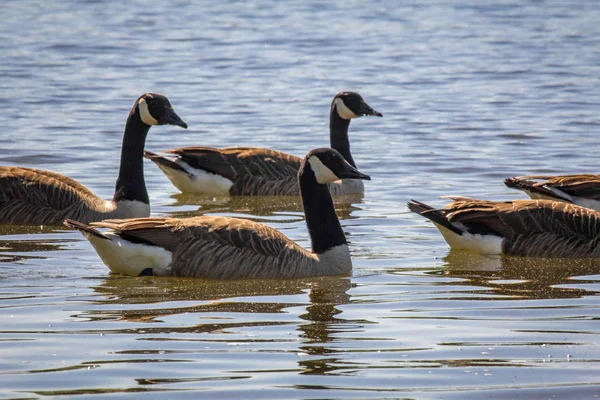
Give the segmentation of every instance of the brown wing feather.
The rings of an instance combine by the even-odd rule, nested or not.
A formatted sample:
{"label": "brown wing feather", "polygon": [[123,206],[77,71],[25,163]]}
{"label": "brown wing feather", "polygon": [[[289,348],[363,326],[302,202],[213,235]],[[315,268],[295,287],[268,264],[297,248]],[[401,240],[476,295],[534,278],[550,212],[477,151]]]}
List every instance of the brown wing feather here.
{"label": "brown wing feather", "polygon": [[20,167],[5,167],[0,167],[0,222],[16,224],[61,224],[65,218],[82,219],[85,223],[87,218],[82,218],[82,213],[86,210],[100,205],[104,201],[92,193],[89,189],[72,179],[62,175],[47,171]]}
{"label": "brown wing feather", "polygon": [[266,196],[285,196],[300,195],[300,190],[297,176],[285,176],[275,179],[269,177],[246,174],[238,176],[238,178],[234,180],[233,184],[229,191],[233,195],[242,195],[247,196],[251,195]]}
{"label": "brown wing feather", "polygon": [[600,175],[590,174],[582,174],[578,175],[552,176],[535,175],[519,177],[519,179],[530,179],[541,180],[543,181],[533,183],[534,186],[539,187],[547,186],[548,187],[555,187],[573,196],[581,197],[596,200],[600,200]]}
{"label": "brown wing feather", "polygon": [[237,177],[248,175],[260,177],[271,180],[277,180],[291,177],[296,178],[302,160],[298,157],[285,153],[267,149],[246,147],[218,149],[198,146],[167,150],[167,152],[178,155],[182,160],[195,167],[219,174],[233,181]]}
{"label": "brown wing feather", "polygon": [[503,202],[465,199],[452,202],[443,211],[450,222],[463,224],[473,233],[487,233],[498,234],[504,237],[503,252],[510,255],[537,256],[587,257],[597,256],[600,252],[596,245],[600,237],[600,213],[590,209],[563,202],[544,200],[522,200]]}
{"label": "brown wing feather", "polygon": [[[176,276],[201,277],[219,279],[245,278],[260,277],[264,278],[301,275],[308,259],[312,257],[310,253],[273,228],[252,221],[234,218],[202,216],[200,217],[179,219],[173,218],[147,218],[123,220],[108,220],[91,224],[95,226],[110,228],[116,231],[118,235],[128,240],[160,246],[172,252],[172,260],[169,274]],[[296,263],[290,262],[291,257],[299,257]]]}
{"label": "brown wing feather", "polygon": [[108,220],[92,223],[91,226],[110,228],[121,234],[128,235],[154,244],[174,252],[180,244],[181,239],[191,238],[216,242],[221,245],[226,246],[251,249],[258,253],[269,256],[277,256],[286,247],[296,244],[279,231],[266,225],[244,219],[225,217],[202,216],[190,218],[140,218],[120,220]]}

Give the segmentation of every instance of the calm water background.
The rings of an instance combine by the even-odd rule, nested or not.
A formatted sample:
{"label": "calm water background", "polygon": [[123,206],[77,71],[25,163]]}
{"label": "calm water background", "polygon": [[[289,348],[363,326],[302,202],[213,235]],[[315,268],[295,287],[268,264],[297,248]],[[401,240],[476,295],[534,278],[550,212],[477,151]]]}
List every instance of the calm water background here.
{"label": "calm water background", "polygon": [[[372,175],[364,199],[337,207],[353,251],[353,277],[298,281],[219,282],[110,276],[88,243],[76,232],[52,229],[26,231],[3,228],[0,243],[0,398],[42,398],[50,395],[81,398],[134,397],[150,392],[183,398],[417,398],[421,399],[516,398],[597,398],[600,394],[600,262],[512,259],[451,253],[432,224],[406,211],[405,202],[411,197],[442,206],[439,195],[465,195],[495,199],[523,198],[501,185],[504,177],[516,174],[598,172],[600,119],[600,4],[595,1],[468,1],[438,2],[352,1],[162,2],[82,1],[2,1],[0,84],[0,163],[49,169],[74,177],[105,198],[112,197],[125,118],[136,97],[147,90],[165,93],[190,128],[154,127],[146,144],[151,151],[186,145],[265,146],[299,155],[328,143],[328,109],[332,96],[340,90],[356,90],[385,117],[356,119],[350,126],[354,157],[362,171]],[[194,199],[181,197],[154,165],[146,162],[146,178],[155,215],[188,216],[202,214],[235,215],[264,221],[306,246],[310,246],[298,200]]]}

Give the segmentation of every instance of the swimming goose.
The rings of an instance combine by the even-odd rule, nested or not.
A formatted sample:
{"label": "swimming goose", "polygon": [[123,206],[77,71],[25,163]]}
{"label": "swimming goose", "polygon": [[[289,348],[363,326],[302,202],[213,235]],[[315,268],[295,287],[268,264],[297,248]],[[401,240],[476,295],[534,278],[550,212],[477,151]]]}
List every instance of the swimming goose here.
{"label": "swimming goose", "polygon": [[[300,195],[296,175],[303,159],[289,154],[263,148],[240,147],[236,148],[184,147],[163,151],[174,156],[171,159],[146,151],[144,156],[156,163],[174,185],[182,192],[217,196],[224,195]],[[357,92],[341,92],[336,95],[331,103],[330,116],[330,146],[342,154],[352,167],[357,168],[350,151],[350,145],[348,137],[348,129],[351,119],[367,115],[382,116],[382,114],[370,107]],[[361,180],[352,179],[329,183],[330,190],[333,195],[360,194],[364,192],[364,186]]]}
{"label": "swimming goose", "polygon": [[[544,199],[560,201],[576,204],[585,207],[600,211],[600,175],[586,174],[579,175],[553,176],[547,176],[537,175],[507,178],[504,183],[507,187],[522,190],[533,199]],[[541,180],[541,182],[537,182],[533,180]]]}
{"label": "swimming goose", "polygon": [[[347,242],[334,208],[333,201],[326,184],[343,178],[354,179],[371,179],[345,161],[338,151],[331,149],[315,149],[308,153],[301,164],[298,177],[307,226],[312,244],[312,252],[305,249],[274,228],[249,220],[227,217],[203,216],[188,218],[143,218],[120,220],[108,220],[87,225],[73,220],[65,220],[65,225],[78,229],[91,243],[103,261],[113,272],[136,276],[143,275],[174,276],[219,279],[274,278],[293,278],[350,274],[352,266]],[[98,232],[97,227],[112,229],[106,233]]]}
{"label": "swimming goose", "polygon": [[119,173],[114,196],[111,202],[101,199],[80,183],[68,177],[52,172],[29,168],[9,166],[0,166],[0,223],[24,225],[58,225],[68,218],[73,218],[85,223],[110,218],[122,218],[150,216],[150,206],[143,173],[143,150],[147,134],[151,126],[169,124],[187,128],[187,124],[176,114],[167,98],[161,94],[147,93],[138,98],[129,114],[124,133]]}
{"label": "swimming goose", "polygon": [[600,212],[568,203],[546,200],[522,200],[498,202],[459,197],[442,209],[435,209],[426,204],[413,200],[407,204],[410,210],[431,220],[439,230],[452,249],[469,250],[483,254],[502,254],[514,256],[575,258],[600,257]]}

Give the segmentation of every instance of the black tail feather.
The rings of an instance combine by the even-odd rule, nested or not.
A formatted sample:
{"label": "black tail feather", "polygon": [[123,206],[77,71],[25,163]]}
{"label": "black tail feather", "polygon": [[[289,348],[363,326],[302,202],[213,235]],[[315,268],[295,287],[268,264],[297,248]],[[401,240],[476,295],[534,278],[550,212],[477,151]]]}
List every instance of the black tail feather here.
{"label": "black tail feather", "polygon": [[531,183],[530,181],[524,181],[520,179],[513,177],[509,177],[504,180],[505,187],[506,186],[512,189],[523,190],[527,188]]}
{"label": "black tail feather", "polygon": [[156,163],[156,164],[160,164],[168,168],[180,171],[189,175],[189,172],[179,165],[173,161],[169,159],[152,152],[144,150],[144,157]]}
{"label": "black tail feather", "polygon": [[459,235],[462,235],[463,231],[462,231],[451,223],[450,223],[441,210],[434,209],[434,208],[424,203],[411,199],[407,204],[410,211],[414,212],[451,231]]}
{"label": "black tail feather", "polygon": [[67,219],[62,223],[67,227],[83,231],[98,237],[104,239],[110,240],[110,238],[93,228],[80,222],[71,219]]}
{"label": "black tail feather", "polygon": [[504,184],[508,187],[514,189],[536,193],[543,196],[562,201],[570,202],[570,200],[559,195],[551,191],[544,186],[536,185],[536,183],[532,181],[515,177],[509,177],[504,180]]}

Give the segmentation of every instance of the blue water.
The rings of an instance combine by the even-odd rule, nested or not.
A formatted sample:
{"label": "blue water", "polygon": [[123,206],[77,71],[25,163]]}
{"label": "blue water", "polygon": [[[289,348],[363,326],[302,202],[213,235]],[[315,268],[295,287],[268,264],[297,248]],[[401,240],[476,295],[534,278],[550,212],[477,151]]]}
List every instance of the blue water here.
{"label": "blue water", "polygon": [[[524,197],[502,186],[504,177],[524,174],[598,172],[600,84],[600,3],[593,1],[469,1],[437,2],[351,1],[165,2],[69,1],[45,2],[4,0],[0,28],[0,163],[52,170],[75,178],[106,199],[112,197],[125,118],[136,97],[147,91],[164,93],[190,128],[154,127],[148,135],[147,149],[158,150],[187,145],[230,146],[264,146],[298,155],[328,144],[328,110],[332,98],[339,90],[356,90],[385,117],[356,119],[350,126],[353,155],[360,169],[371,176],[363,200],[337,206],[355,260],[353,277],[298,281],[216,282],[111,276],[89,244],[76,232],[47,228],[28,231],[0,228],[0,398],[89,397],[134,398],[153,393],[180,398],[373,398],[472,399],[593,398],[600,396],[600,262],[512,259],[451,253],[433,225],[406,210],[405,202],[412,197],[442,207],[441,195],[464,195],[500,200]],[[189,198],[181,195],[152,163],[146,162],[146,177],[154,215],[236,215],[269,223],[306,247],[310,244],[297,200],[267,202],[244,199]]]}

